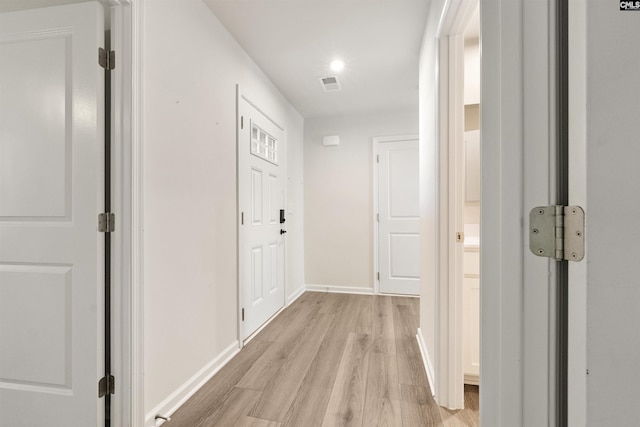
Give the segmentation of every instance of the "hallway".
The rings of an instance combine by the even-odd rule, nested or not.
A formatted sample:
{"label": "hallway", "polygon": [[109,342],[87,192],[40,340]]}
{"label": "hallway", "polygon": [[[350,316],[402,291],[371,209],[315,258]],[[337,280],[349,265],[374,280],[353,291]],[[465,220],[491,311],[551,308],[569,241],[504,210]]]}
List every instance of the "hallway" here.
{"label": "hallway", "polygon": [[306,292],[267,326],[230,362],[174,414],[167,427],[228,426],[395,426],[438,426],[477,425],[478,409],[477,387],[466,394],[467,410],[452,412],[439,408],[431,396],[415,336],[418,323],[419,299],[413,298]]}

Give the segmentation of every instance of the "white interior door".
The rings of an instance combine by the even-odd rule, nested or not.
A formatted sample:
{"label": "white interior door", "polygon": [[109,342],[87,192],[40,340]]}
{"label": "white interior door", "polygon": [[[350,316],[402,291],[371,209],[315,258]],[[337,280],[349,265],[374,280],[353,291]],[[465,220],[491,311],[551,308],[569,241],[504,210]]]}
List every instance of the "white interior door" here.
{"label": "white interior door", "polygon": [[284,225],[280,221],[280,210],[284,208],[284,193],[285,135],[283,130],[244,98],[240,96],[239,101],[238,160],[239,199],[240,221],[240,256],[240,287],[243,315],[242,328],[242,339],[246,339],[280,309],[284,306]]}
{"label": "white interior door", "polygon": [[97,215],[103,199],[103,139],[104,71],[97,65],[97,50],[104,38],[102,6],[96,2],[0,14],[0,426],[95,426],[102,415],[96,387],[102,368],[102,327],[103,239],[96,229]]}
{"label": "white interior door", "polygon": [[[640,381],[638,326],[640,322],[640,287],[638,283],[638,269],[640,229],[635,226],[640,214],[640,201],[637,197],[640,180],[638,164],[640,157],[640,122],[638,118],[640,91],[638,41],[640,37],[640,12],[637,1],[617,2],[580,1],[569,3],[570,37],[569,43],[570,65],[569,132],[570,136],[569,171],[569,202],[583,207],[585,211],[585,259],[577,263],[569,263],[569,426],[638,425],[638,397],[632,392]],[[630,75],[631,70],[635,70],[636,77]]]}
{"label": "white interior door", "polygon": [[379,156],[378,183],[378,203],[379,221],[378,225],[380,292],[398,294],[419,295],[419,276],[420,272],[419,255],[420,246],[419,239],[419,172],[418,139],[398,141],[379,142],[378,149]]}

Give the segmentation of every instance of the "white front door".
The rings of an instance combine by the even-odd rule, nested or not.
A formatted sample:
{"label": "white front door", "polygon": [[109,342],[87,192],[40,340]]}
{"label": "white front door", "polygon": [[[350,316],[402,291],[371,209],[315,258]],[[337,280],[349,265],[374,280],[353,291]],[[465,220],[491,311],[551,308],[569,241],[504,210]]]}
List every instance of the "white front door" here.
{"label": "white front door", "polygon": [[96,229],[97,216],[103,200],[103,137],[104,71],[97,65],[97,51],[104,38],[102,6],[96,2],[0,14],[0,425],[16,427],[25,426],[94,427],[103,415],[96,388],[102,369],[102,327],[103,239]]}
{"label": "white front door", "polygon": [[420,269],[419,258],[420,242],[419,235],[419,172],[418,139],[378,142],[379,163],[378,170],[378,203],[379,221],[378,225],[380,292],[397,294],[420,295],[419,285]]}
{"label": "white front door", "polygon": [[284,195],[285,133],[281,128],[240,95],[239,100],[238,158],[239,208],[240,213],[239,248],[241,309],[243,317],[241,331],[242,339],[246,339],[280,309],[284,306],[284,225],[280,222],[281,211],[284,207]]}

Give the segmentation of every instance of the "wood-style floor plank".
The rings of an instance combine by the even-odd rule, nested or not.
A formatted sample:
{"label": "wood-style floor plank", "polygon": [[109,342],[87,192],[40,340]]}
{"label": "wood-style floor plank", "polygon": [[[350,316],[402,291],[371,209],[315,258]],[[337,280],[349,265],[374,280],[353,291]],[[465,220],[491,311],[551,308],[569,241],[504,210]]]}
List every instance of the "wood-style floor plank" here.
{"label": "wood-style floor plank", "polygon": [[392,297],[388,296],[377,296],[374,300],[374,308],[372,320],[373,342],[372,347],[372,351],[382,353],[395,355],[396,351],[395,328],[393,318],[393,308]]}
{"label": "wood-style floor plank", "polygon": [[372,352],[369,357],[368,373],[363,426],[402,426],[401,397],[400,386],[398,378],[397,361],[395,355],[390,355],[374,352]]}
{"label": "wood-style floor plank", "polygon": [[314,427],[321,426],[337,374],[337,367],[340,363],[347,341],[348,334],[355,331],[357,324],[357,296],[346,294],[333,294],[319,293],[323,301],[320,313],[332,313],[336,315],[335,319],[328,331],[322,343],[288,412],[285,419],[284,426],[297,426]]}
{"label": "wood-style floor plank", "polygon": [[346,347],[341,361],[322,425],[323,427],[344,426],[362,426],[365,394],[366,390],[366,379],[368,370],[369,350],[371,343],[370,335],[351,333],[348,337]]}
{"label": "wood-style floor plank", "polygon": [[401,384],[413,385],[425,387],[429,386],[420,351],[415,336],[417,328],[411,314],[411,308],[407,305],[398,305],[394,304],[394,323],[396,335],[396,340],[399,376]]}
{"label": "wood-style floor plank", "polygon": [[[262,392],[253,390],[237,388],[232,388],[219,405],[217,409],[208,416],[200,420],[191,426],[194,427],[223,426],[232,426],[237,425],[239,420],[246,418],[250,409],[253,407],[262,394]],[[172,419],[169,423],[173,423]]]}
{"label": "wood-style floor plank", "polygon": [[281,423],[273,421],[267,420],[246,416],[239,421],[239,427],[280,427]]}
{"label": "wood-style floor plank", "polygon": [[426,426],[442,426],[442,420],[439,407],[435,402],[428,389],[424,387],[401,384],[402,404],[403,426],[407,427]]}
{"label": "wood-style floor plank", "polygon": [[276,421],[283,421],[291,405],[317,351],[323,340],[325,335],[335,316],[331,314],[316,314],[300,335],[297,344],[287,356],[276,377],[272,378],[265,389],[263,394],[249,415],[260,418]]}
{"label": "wood-style floor plank", "polygon": [[450,411],[438,407],[429,392],[428,383],[415,337],[418,324],[419,300],[412,298],[307,292],[275,318],[199,391],[174,414],[168,427],[300,427],[345,426],[370,427],[474,426],[478,425],[478,387],[465,389],[466,410]]}
{"label": "wood-style floor plank", "polygon": [[225,396],[246,373],[249,368],[260,358],[271,345],[271,342],[258,341],[250,343],[235,357],[215,375],[181,407],[172,416],[171,427],[193,427],[195,420],[204,419],[217,409],[219,404],[223,400]]}

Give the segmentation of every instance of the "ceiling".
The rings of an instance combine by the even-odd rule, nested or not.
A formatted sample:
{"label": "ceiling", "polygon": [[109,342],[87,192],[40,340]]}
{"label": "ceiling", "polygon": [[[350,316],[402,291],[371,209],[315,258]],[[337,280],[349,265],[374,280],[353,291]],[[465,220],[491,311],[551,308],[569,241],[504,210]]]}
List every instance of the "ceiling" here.
{"label": "ceiling", "polygon": [[[305,118],[355,114],[379,111],[418,109],[418,58],[429,6],[428,0],[203,0],[275,85]],[[326,76],[337,76],[342,87],[342,91],[325,93],[318,79]],[[338,73],[332,71],[328,65],[335,58],[343,59],[345,69]]]}

